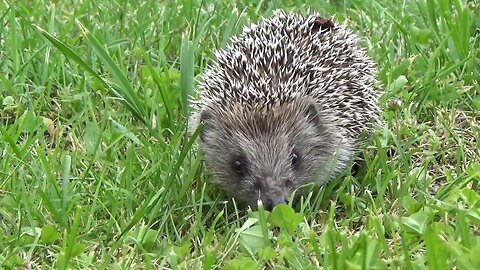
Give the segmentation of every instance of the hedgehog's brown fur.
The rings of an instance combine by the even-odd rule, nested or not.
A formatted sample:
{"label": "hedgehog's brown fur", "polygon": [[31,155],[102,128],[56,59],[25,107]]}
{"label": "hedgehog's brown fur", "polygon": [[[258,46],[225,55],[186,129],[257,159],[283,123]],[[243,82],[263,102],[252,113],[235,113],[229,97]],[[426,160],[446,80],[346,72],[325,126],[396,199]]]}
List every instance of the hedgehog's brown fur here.
{"label": "hedgehog's brown fur", "polygon": [[294,189],[312,181],[322,185],[345,170],[358,147],[360,134],[371,130],[373,122],[379,120],[378,95],[375,89],[374,64],[357,44],[357,36],[344,26],[318,16],[303,17],[299,15],[279,12],[274,17],[262,20],[259,24],[246,28],[240,36],[232,38],[228,47],[216,53],[217,59],[204,72],[200,86],[200,99],[194,102],[195,107],[191,119],[191,130],[196,129],[201,121],[205,124],[199,141],[208,166],[213,174],[214,181],[236,198],[256,207],[258,198],[270,209],[276,204],[286,201]]}

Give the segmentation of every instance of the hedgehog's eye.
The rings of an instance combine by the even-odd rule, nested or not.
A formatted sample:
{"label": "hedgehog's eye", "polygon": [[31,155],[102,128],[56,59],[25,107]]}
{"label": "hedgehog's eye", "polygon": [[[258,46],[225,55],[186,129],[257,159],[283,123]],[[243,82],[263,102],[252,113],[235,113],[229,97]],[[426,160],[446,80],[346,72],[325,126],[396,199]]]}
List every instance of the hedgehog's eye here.
{"label": "hedgehog's eye", "polygon": [[285,183],[285,187],[290,188],[292,187],[293,183],[291,180],[286,180]]}
{"label": "hedgehog's eye", "polygon": [[246,160],[243,158],[236,158],[232,163],[232,168],[235,173],[239,176],[243,176],[245,175],[247,171],[247,167]]}
{"label": "hedgehog's eye", "polygon": [[300,157],[297,151],[294,151],[291,156],[292,167],[295,169],[299,169]]}

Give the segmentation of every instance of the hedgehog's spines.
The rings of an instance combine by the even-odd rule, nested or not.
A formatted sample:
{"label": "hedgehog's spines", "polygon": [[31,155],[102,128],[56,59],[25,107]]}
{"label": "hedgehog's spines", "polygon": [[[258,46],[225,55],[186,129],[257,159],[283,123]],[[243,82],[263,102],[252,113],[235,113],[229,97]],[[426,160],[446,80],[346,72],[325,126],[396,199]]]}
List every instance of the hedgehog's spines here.
{"label": "hedgehog's spines", "polygon": [[375,80],[373,76],[375,69],[374,63],[368,58],[366,52],[357,46],[358,38],[352,31],[330,19],[324,19],[318,16],[304,17],[298,14],[275,11],[273,17],[265,19],[244,29],[241,35],[231,38],[226,48],[214,52],[217,60],[208,66],[201,79],[200,90],[200,101],[196,104],[197,108],[207,107],[228,110],[235,106],[242,106],[246,108],[261,107],[267,109],[289,102],[299,97],[309,96],[317,102],[329,113],[338,117],[353,117],[347,121],[339,121],[348,129],[353,131],[363,129],[367,124],[367,117],[378,117],[377,101],[378,95],[374,88]]}
{"label": "hedgehog's spines", "polygon": [[[351,30],[329,18],[314,16],[304,17],[298,14],[276,11],[274,16],[260,21],[243,30],[242,34],[231,38],[227,46],[215,52],[216,60],[209,64],[202,76],[198,89],[199,99],[191,104],[194,108],[190,123],[190,131],[195,130],[201,120],[205,128],[201,131],[199,144],[203,150],[205,159],[214,176],[214,181],[236,197],[254,206],[260,198],[264,202],[276,196],[290,195],[291,190],[284,184],[286,178],[293,183],[293,189],[313,181],[322,186],[345,169],[361,142],[361,134],[370,132],[379,117],[377,82],[375,78],[375,65],[368,57],[366,52],[358,46],[358,38]],[[251,163],[247,175],[238,176],[230,165],[240,156]],[[298,170],[290,165],[293,151],[303,156],[302,168]]]}

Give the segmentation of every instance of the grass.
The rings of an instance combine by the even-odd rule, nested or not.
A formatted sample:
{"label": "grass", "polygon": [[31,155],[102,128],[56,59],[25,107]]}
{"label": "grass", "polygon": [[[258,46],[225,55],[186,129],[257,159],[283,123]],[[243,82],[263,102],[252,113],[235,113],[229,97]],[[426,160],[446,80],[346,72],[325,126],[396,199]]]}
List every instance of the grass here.
{"label": "grass", "polygon": [[[480,188],[480,1],[474,0],[360,1],[307,1],[301,5],[293,1],[181,1],[3,1],[0,6],[0,269],[26,268],[189,269],[436,269],[480,269]],[[249,212],[240,209],[218,188],[208,183],[209,176],[193,141],[185,133],[185,117],[188,113],[187,98],[195,86],[195,80],[212,57],[214,49],[225,45],[231,35],[239,32],[244,25],[269,15],[277,8],[306,12],[309,8],[325,15],[336,14],[336,20],[347,23],[364,38],[364,45],[378,64],[380,81],[384,87],[382,106],[385,124],[365,150],[366,168],[356,176],[346,175],[304,198],[293,209],[289,206],[276,207],[271,214],[265,211]]]}

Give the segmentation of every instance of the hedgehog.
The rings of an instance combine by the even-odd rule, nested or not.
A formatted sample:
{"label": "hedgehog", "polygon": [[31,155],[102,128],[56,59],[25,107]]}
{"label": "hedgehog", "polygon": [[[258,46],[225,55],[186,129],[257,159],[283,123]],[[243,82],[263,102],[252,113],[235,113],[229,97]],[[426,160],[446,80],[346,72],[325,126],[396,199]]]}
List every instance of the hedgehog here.
{"label": "hedgehog", "polygon": [[191,135],[200,126],[198,144],[213,182],[237,200],[256,208],[260,202],[268,210],[301,194],[302,187],[312,184],[320,187],[345,172],[359,152],[359,147],[366,137],[371,137],[372,132],[379,120],[378,91],[375,64],[360,45],[358,36],[344,25],[316,15],[306,16],[278,11],[271,17],[263,18],[257,23],[243,29],[241,34],[231,37],[226,47],[214,52],[216,59],[209,64],[201,75],[196,92],[197,98],[191,97],[192,111],[189,122]]}

